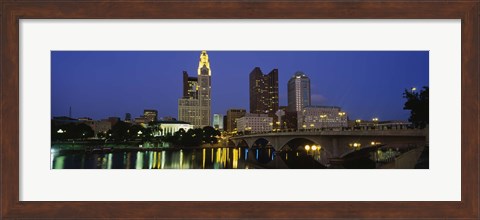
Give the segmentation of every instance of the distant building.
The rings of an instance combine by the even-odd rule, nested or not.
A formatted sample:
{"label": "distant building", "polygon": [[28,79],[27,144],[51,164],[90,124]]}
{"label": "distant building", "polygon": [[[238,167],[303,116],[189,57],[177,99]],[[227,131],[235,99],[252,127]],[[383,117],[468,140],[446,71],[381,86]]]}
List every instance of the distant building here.
{"label": "distant building", "polygon": [[268,74],[264,75],[259,67],[255,67],[252,71],[249,76],[250,113],[259,114],[268,114],[268,116],[273,118],[275,123],[277,120],[275,114],[278,110],[279,106],[278,77],[278,69],[274,69]]}
{"label": "distant building", "polygon": [[342,112],[340,107],[332,106],[306,106],[302,111],[297,113],[297,129],[307,129],[330,128],[348,127],[347,119],[348,117],[345,112]]}
{"label": "distant building", "polygon": [[268,116],[268,114],[255,114],[249,113],[242,117],[238,119],[237,120],[237,126],[238,132],[265,132],[272,131],[273,127],[273,118]]}
{"label": "distant building", "polygon": [[126,113],[125,116],[125,120],[124,121],[129,123],[132,122],[131,118],[131,114],[130,113]]}
{"label": "distant building", "polygon": [[284,129],[294,129],[294,130],[298,129],[298,112],[294,111],[295,112],[286,111],[283,120],[284,125]]}
{"label": "distant building", "polygon": [[226,120],[226,131],[231,132],[235,131],[237,128],[237,124],[236,120],[246,115],[246,110],[244,109],[230,109],[227,111]]}
{"label": "distant building", "polygon": [[311,104],[310,80],[303,72],[298,71],[292,76],[288,82],[288,108],[287,110],[291,112],[295,111],[299,112],[302,111],[305,106],[310,106]]}
{"label": "distant building", "polygon": [[134,123],[137,124],[144,126],[148,123],[147,119],[142,115],[143,116],[137,117],[134,119]]}
{"label": "distant building", "polygon": [[147,122],[155,122],[159,119],[157,119],[158,115],[158,111],[156,110],[146,109],[144,110],[144,114],[143,116]]}
{"label": "distant building", "polygon": [[177,119],[171,116],[166,116],[161,119],[164,121],[177,121]]}
{"label": "distant building", "polygon": [[214,114],[213,117],[213,126],[215,129],[222,130],[224,129],[223,124],[223,115],[219,114]]}
{"label": "distant building", "polygon": [[112,127],[116,125],[120,120],[120,118],[118,117],[109,117],[107,120],[110,122]]}
{"label": "distant building", "polygon": [[178,119],[181,121],[185,121],[192,124],[196,128],[202,128],[206,126],[210,126],[212,122],[211,119],[211,70],[208,55],[206,51],[202,51],[200,57],[198,69],[198,77],[188,77],[188,75],[184,70],[183,75],[183,97],[178,102]]}
{"label": "distant building", "polygon": [[186,122],[180,121],[160,121],[154,125],[153,128],[153,136],[165,136],[172,135],[176,132],[182,129],[186,132],[190,129],[193,129],[193,125],[190,124]]}
{"label": "distant building", "polygon": [[100,133],[105,133],[112,128],[111,122],[107,120],[98,120],[93,122],[93,126],[92,128],[94,131],[95,135],[99,134]]}

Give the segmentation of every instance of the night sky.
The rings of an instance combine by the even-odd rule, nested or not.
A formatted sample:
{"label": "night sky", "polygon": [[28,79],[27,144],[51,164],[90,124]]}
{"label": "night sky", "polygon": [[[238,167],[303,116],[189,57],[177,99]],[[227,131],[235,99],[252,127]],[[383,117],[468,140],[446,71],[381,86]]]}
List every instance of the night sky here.
{"label": "night sky", "polygon": [[[402,96],[404,89],[415,87],[420,88],[429,84],[429,51],[394,51],[390,52],[372,51],[365,52],[337,51],[208,51],[212,74],[212,113],[226,114],[229,108],[240,108],[249,109],[249,74],[256,65],[267,75],[274,67],[279,69],[279,83],[280,105],[287,105],[287,82],[296,71],[303,71],[311,80],[312,105],[332,105],[341,107],[348,114],[350,119],[360,119],[369,120],[374,117],[384,120],[407,120],[410,113],[402,108],[405,100]],[[70,105],[72,109],[72,117],[89,117],[95,119],[101,119],[113,116],[124,118],[127,112],[132,114],[132,118],[142,115],[144,109],[157,109],[160,117],[169,116],[177,117],[178,100],[182,95],[182,71],[187,71],[190,76],[196,76],[200,51],[51,51],[51,80],[52,116],[68,116]]]}

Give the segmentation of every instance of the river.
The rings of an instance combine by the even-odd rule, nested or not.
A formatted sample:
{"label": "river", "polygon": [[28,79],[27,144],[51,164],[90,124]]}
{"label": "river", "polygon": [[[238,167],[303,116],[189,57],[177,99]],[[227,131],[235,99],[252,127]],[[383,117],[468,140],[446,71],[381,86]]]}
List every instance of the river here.
{"label": "river", "polygon": [[222,148],[169,149],[160,149],[150,150],[146,149],[136,150],[126,150],[116,149],[111,152],[87,152],[84,150],[61,150],[52,148],[51,155],[51,168],[54,169],[248,169],[269,168],[277,169],[300,168],[323,168],[320,164],[314,160],[311,156],[296,152],[290,152],[277,155],[273,149]]}

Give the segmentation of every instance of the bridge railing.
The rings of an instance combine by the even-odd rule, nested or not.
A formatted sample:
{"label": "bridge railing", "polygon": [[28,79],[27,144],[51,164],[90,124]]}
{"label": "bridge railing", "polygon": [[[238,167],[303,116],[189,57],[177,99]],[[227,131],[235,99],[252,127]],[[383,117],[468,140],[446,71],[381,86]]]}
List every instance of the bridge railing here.
{"label": "bridge railing", "polygon": [[348,132],[359,133],[373,131],[394,131],[398,130],[405,131],[421,131],[425,129],[413,128],[404,126],[402,127],[384,127],[378,126],[380,127],[369,127],[363,128],[349,127],[327,128],[300,129],[281,129],[269,131],[258,131],[254,132],[250,131],[245,132],[241,132],[231,135],[234,136],[255,135],[262,134],[266,134],[287,133],[307,133],[311,132],[312,133],[339,132],[344,131]]}

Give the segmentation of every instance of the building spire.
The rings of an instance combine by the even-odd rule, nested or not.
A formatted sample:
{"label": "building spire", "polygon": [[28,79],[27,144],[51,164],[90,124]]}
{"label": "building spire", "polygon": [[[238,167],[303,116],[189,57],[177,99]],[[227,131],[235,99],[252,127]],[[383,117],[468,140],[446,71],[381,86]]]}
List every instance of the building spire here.
{"label": "building spire", "polygon": [[211,76],[211,73],[209,60],[207,52],[205,50],[201,52],[199,64],[198,71],[198,75],[206,75]]}

